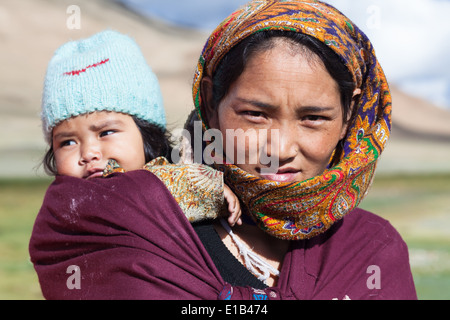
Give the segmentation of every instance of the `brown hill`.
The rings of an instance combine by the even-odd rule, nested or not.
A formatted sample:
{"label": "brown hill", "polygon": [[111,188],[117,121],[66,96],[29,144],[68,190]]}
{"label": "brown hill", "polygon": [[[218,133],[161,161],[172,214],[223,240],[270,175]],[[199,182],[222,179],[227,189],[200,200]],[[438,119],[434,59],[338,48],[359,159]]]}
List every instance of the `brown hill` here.
{"label": "brown hill", "polygon": [[450,111],[443,108],[437,107],[429,102],[420,98],[414,97],[403,92],[394,86],[391,87],[393,103],[393,137],[405,139],[415,139],[439,141],[450,143]]}

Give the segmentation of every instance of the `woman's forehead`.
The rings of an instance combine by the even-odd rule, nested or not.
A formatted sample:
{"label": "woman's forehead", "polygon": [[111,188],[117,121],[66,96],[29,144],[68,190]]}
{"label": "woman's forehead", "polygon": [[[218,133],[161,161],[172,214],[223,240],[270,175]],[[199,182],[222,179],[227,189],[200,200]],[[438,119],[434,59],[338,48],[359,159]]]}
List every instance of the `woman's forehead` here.
{"label": "woman's forehead", "polygon": [[317,67],[325,69],[325,66],[321,58],[314,52],[309,48],[303,44],[296,41],[288,37],[274,36],[265,41],[271,44],[267,46],[262,46],[260,50],[257,50],[254,54],[250,56],[248,60],[252,59],[253,55],[259,55],[259,58],[264,57],[271,59],[271,54],[272,56],[275,51],[278,55],[282,54],[285,58],[294,57],[300,61],[307,63],[312,69]]}
{"label": "woman's forehead", "polygon": [[319,57],[313,59],[309,54],[298,53],[292,54],[291,49],[282,42],[269,50],[263,52],[255,53],[248,61],[242,73],[236,81],[236,85],[241,86],[256,86],[264,84],[275,89],[288,86],[292,91],[301,90],[302,85],[311,85],[324,89],[329,88],[338,94],[338,85],[328,72],[324,64]]}

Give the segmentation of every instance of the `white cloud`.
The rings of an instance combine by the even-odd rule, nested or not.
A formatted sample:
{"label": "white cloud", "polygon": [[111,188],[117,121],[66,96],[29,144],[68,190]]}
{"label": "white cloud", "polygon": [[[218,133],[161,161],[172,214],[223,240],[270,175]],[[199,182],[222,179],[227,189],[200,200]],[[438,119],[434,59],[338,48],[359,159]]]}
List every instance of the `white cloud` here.
{"label": "white cloud", "polygon": [[328,0],[327,2],[339,9],[358,25],[367,35],[371,39],[380,62],[389,80],[411,93],[422,97],[441,105],[450,106],[450,20],[448,16],[450,12],[450,1],[444,0]]}

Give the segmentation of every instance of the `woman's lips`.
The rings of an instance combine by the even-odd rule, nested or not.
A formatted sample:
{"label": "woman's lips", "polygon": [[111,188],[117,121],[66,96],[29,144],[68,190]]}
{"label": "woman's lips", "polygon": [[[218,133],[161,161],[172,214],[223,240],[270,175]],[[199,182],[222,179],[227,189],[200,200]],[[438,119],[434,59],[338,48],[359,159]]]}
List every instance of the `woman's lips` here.
{"label": "woman's lips", "polygon": [[299,181],[299,179],[300,171],[292,170],[277,170],[279,171],[277,173],[263,174],[260,175],[265,179],[278,182],[290,182]]}

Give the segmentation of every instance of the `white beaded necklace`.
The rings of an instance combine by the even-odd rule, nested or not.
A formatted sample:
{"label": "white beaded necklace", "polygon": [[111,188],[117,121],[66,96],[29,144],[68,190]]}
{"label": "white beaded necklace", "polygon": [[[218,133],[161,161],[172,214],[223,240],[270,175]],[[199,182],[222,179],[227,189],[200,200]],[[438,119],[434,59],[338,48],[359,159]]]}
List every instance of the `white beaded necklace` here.
{"label": "white beaded necklace", "polygon": [[279,271],[262,259],[255,253],[237,238],[226,221],[223,219],[219,219],[223,227],[231,237],[238,249],[240,254],[244,261],[246,268],[255,275],[256,275],[258,279],[266,284],[267,279],[269,278],[271,274],[275,276],[279,276]]}

